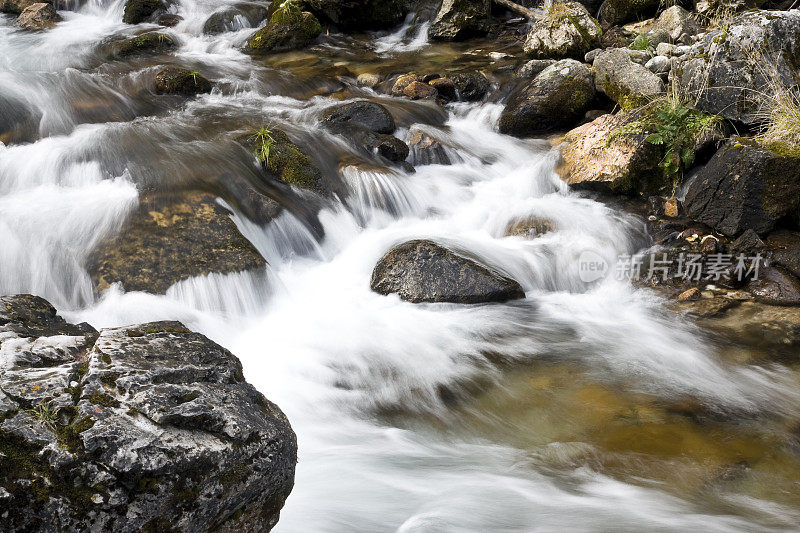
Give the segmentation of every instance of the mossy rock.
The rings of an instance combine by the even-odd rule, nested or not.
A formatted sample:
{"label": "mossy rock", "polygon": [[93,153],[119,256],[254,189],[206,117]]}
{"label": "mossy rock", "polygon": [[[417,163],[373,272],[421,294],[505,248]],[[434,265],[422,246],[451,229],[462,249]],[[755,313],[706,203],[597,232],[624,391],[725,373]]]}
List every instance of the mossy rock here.
{"label": "mossy rock", "polygon": [[168,67],[157,74],[155,80],[157,94],[178,94],[187,96],[191,96],[202,93],[207,93],[211,91],[212,85],[207,79],[195,71],[177,67]]}
{"label": "mossy rock", "polygon": [[273,129],[265,134],[266,150],[258,134],[243,136],[239,141],[253,151],[264,169],[281,181],[287,184],[325,194],[326,190],[322,182],[322,174],[310,158],[280,130]]}
{"label": "mossy rock", "polygon": [[103,290],[116,282],[121,282],[127,291],[139,291],[162,294],[174,283],[192,277],[213,273],[231,273],[264,268],[267,263],[248,240],[239,232],[228,211],[218,204],[215,196],[201,192],[184,192],[179,196],[153,195],[143,199],[139,208],[131,217],[125,228],[116,237],[103,241],[93,252],[87,267],[98,290]]}
{"label": "mossy rock", "polygon": [[167,52],[177,48],[177,42],[170,36],[164,33],[154,32],[148,32],[133,38],[120,41],[114,48],[114,55],[118,57],[127,57],[142,54],[158,54]]}
{"label": "mossy rock", "polygon": [[165,4],[160,0],[128,0],[125,5],[122,22],[129,24],[138,24],[146,21],[152,17],[157,12],[162,11],[166,8]]}
{"label": "mossy rock", "polygon": [[295,50],[305,47],[312,43],[322,32],[321,24],[312,13],[286,9],[277,11],[272,15],[268,24],[251,36],[246,45],[246,51],[253,54],[264,54],[270,52],[277,52]]}

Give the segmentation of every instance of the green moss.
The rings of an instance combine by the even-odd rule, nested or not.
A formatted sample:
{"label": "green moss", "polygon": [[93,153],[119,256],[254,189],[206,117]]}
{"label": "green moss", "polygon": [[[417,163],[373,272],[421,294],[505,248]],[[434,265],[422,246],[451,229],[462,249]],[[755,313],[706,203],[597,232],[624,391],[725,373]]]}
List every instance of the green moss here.
{"label": "green moss", "polygon": [[322,33],[321,23],[310,12],[303,12],[298,9],[289,9],[285,10],[279,8],[272,16],[269,23],[250,38],[247,44],[247,50],[253,53],[266,53],[272,51],[282,51],[302,48],[310,44]]}
{"label": "green moss", "polygon": [[99,393],[96,394],[92,394],[87,397],[88,401],[93,404],[105,407],[119,407],[120,403],[113,398],[105,394]]}
{"label": "green moss", "polygon": [[163,33],[153,32],[149,32],[121,42],[117,46],[117,56],[124,57],[146,53],[161,53],[175,48],[178,44],[168,35]]}
{"label": "green moss", "polygon": [[[277,130],[270,130],[270,141],[269,150],[266,154],[261,146],[255,146],[255,153],[264,168],[280,180],[287,184],[320,192],[324,192],[321,187],[321,173],[308,156],[303,153],[298,146],[293,143],[284,132]],[[252,137],[247,142],[253,144]]]}

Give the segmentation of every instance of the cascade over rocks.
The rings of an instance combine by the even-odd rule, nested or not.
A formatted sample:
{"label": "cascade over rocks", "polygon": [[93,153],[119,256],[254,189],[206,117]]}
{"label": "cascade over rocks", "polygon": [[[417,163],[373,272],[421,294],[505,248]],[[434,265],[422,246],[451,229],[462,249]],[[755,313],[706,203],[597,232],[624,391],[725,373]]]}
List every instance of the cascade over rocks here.
{"label": "cascade over rocks", "polygon": [[477,262],[456,253],[443,246],[429,240],[414,240],[397,246],[388,252],[377,264],[372,274],[370,285],[372,290],[385,295],[396,293],[404,300],[416,303],[429,302],[473,303],[500,302],[522,298],[526,296],[519,283],[490,270]]}
{"label": "cascade over rocks", "polygon": [[599,45],[602,32],[598,23],[589,13],[584,6],[576,2],[556,2],[550,7],[544,16],[534,22],[525,42],[524,49],[525,53],[535,58],[542,59],[564,58],[569,57],[577,59],[582,59],[585,53]]}
{"label": "cascade over rocks", "polygon": [[242,30],[242,26],[238,19],[241,17],[245,19],[250,27],[256,27],[268,16],[268,11],[264,5],[253,3],[242,3],[234,6],[225,8],[212,14],[205,22],[203,28],[203,33],[207,35],[215,35],[229,31]]}
{"label": "cascade over rocks", "polygon": [[121,282],[126,291],[142,291],[162,295],[174,283],[191,277],[212,273],[231,273],[265,268],[266,262],[248,240],[240,234],[229,213],[217,203],[214,195],[198,192],[187,192],[176,198],[158,195],[144,199],[138,210],[131,215],[127,225],[120,234],[101,243],[93,253],[89,265],[89,272],[98,290],[102,291],[115,282]]}
{"label": "cascade over rocks", "polygon": [[521,86],[510,95],[506,107],[501,116],[499,126],[500,132],[520,137],[533,135],[571,126],[588,110],[595,97],[595,91],[592,73],[588,66],[571,59],[565,59],[547,67],[531,81]]}
{"label": "cascade over rocks", "polygon": [[767,146],[748,139],[733,139],[720,149],[692,181],[687,192],[684,205],[689,216],[712,227],[724,235],[735,236],[750,229],[762,236],[774,228],[778,220],[796,211],[800,205],[800,152],[782,152],[779,146]]}
{"label": "cascade over rocks", "polygon": [[0,334],[4,340],[0,366],[0,500],[2,504],[0,527],[4,532],[45,531],[268,531],[275,525],[284,502],[293,487],[296,458],[296,438],[284,414],[243,379],[241,363],[233,354],[200,334],[189,331],[180,322],[160,322],[97,331],[87,324],[73,325],[64,321],[47,301],[31,295],[0,296]]}
{"label": "cascade over rocks", "polygon": [[671,76],[678,81],[680,89],[697,108],[748,125],[759,123],[759,93],[769,89],[769,78],[774,74],[786,88],[800,83],[800,11],[757,11],[738,15],[727,28],[709,31],[704,38],[693,45],[690,52],[671,72]]}
{"label": "cascade over rocks", "polygon": [[490,22],[491,0],[444,0],[437,15],[429,29],[429,37],[434,40],[449,41],[459,41],[473,37],[485,35],[489,30]]}

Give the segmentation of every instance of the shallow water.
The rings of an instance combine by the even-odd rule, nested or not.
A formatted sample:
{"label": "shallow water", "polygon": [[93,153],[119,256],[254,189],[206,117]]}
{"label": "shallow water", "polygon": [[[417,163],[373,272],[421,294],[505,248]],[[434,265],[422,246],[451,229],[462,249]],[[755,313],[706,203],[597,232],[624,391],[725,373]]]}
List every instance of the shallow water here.
{"label": "shallow water", "polygon": [[[513,59],[491,59],[489,44],[433,46],[422,40],[424,22],[410,20],[394,32],[353,37],[332,35],[313,49],[257,61],[237,51],[252,30],[202,36],[203,21],[222,4],[182,0],[174,8],[185,19],[167,32],[182,43],[176,54],[120,62],[106,57],[110,41],[142,30],[120,23],[123,3],[91,1],[63,14],[65,21],[47,33],[26,34],[14,29],[8,16],[0,19],[0,93],[5,116],[13,125],[0,148],[0,293],[34,292],[52,301],[67,318],[101,327],[175,318],[219,341],[242,359],[248,379],[285,411],[298,435],[300,454],[295,487],[275,531],[685,531],[795,530],[800,513],[797,374],[792,366],[750,362],[665,310],[664,301],[612,277],[588,286],[578,275],[578,258],[588,250],[611,262],[648,244],[643,221],[567,190],[554,171],[557,157],[546,140],[519,141],[496,133],[500,92],[481,104],[432,105],[388,98],[354,85],[355,74],[480,67],[502,79]],[[164,297],[112,289],[95,296],[85,264],[98,241],[117,232],[146,189],[213,189],[235,213],[234,220],[269,263],[268,272],[205,276],[179,282]],[[370,292],[368,279],[377,260],[394,244],[416,238],[434,238],[520,281],[526,299],[501,305],[414,305]],[[302,208],[291,208],[264,226],[241,215],[236,191],[224,188],[225,176],[235,175],[256,186],[265,186],[253,158],[234,142],[237,136],[263,124],[280,127],[312,152],[338,196],[326,203],[285,190],[270,191],[291,206],[322,202],[318,218],[326,236],[320,240]],[[416,174],[394,169],[345,167],[337,176],[340,161],[362,156],[317,126],[319,115],[330,106],[352,98],[372,98],[388,106],[398,120],[401,138],[417,126],[447,145],[452,165],[418,165]],[[160,65],[177,64],[197,69],[217,84],[214,92],[189,101],[151,94],[150,82]],[[555,230],[532,239],[505,235],[510,226],[530,218],[548,219]]]}

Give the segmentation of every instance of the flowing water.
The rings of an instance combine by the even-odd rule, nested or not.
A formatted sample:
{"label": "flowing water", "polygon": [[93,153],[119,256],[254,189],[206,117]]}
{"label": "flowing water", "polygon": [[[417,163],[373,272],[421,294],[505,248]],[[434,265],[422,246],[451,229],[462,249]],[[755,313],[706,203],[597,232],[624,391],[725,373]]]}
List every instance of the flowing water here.
{"label": "flowing water", "polygon": [[[103,327],[174,318],[220,342],[242,359],[248,379],[288,414],[300,445],[296,484],[275,531],[332,531],[754,531],[795,529],[800,515],[797,378],[793,367],[761,363],[748,351],[708,337],[691,324],[671,315],[657,296],[611,277],[589,286],[580,279],[577,259],[588,250],[609,261],[649,245],[642,220],[568,191],[553,170],[558,160],[548,141],[518,141],[495,132],[501,107],[496,96],[481,104],[438,106],[388,98],[356,87],[352,76],[361,71],[401,72],[476,64],[502,73],[508,71],[481,47],[432,45],[425,41],[426,23],[411,18],[396,32],[352,38],[334,34],[311,50],[255,60],[238,51],[252,28],[206,37],[201,30],[208,15],[229,3],[181,0],[172,7],[184,20],[167,32],[181,43],[173,54],[120,61],[108,58],[109,43],[142,30],[121,23],[123,1],[89,0],[61,12],[65,20],[49,32],[32,34],[15,30],[9,17],[0,18],[0,150],[0,294],[31,292],[51,300],[67,318]],[[400,138],[419,128],[441,141],[450,164],[417,164],[416,172],[360,165],[344,167],[317,218],[325,237],[297,210],[288,210],[263,226],[240,214],[235,194],[223,194],[220,176],[238,175],[255,184],[261,179],[254,159],[233,141],[249,128],[274,124],[310,147],[319,166],[334,176],[340,159],[356,154],[341,140],[318,128],[318,117],[327,107],[354,98],[371,98],[388,106],[398,120]],[[112,288],[97,296],[84,266],[95,244],[119,230],[146,189],[218,189],[238,226],[270,263],[266,272],[203,276],[179,282],[161,296]],[[393,245],[413,238],[434,238],[520,281],[526,292],[525,300],[493,305],[416,305],[370,292],[368,279],[377,260]],[[213,93],[190,100],[151,94],[150,83],[158,68],[169,63],[196,69],[217,83]],[[555,230],[533,239],[507,235],[510,226],[533,218],[548,219]]]}

